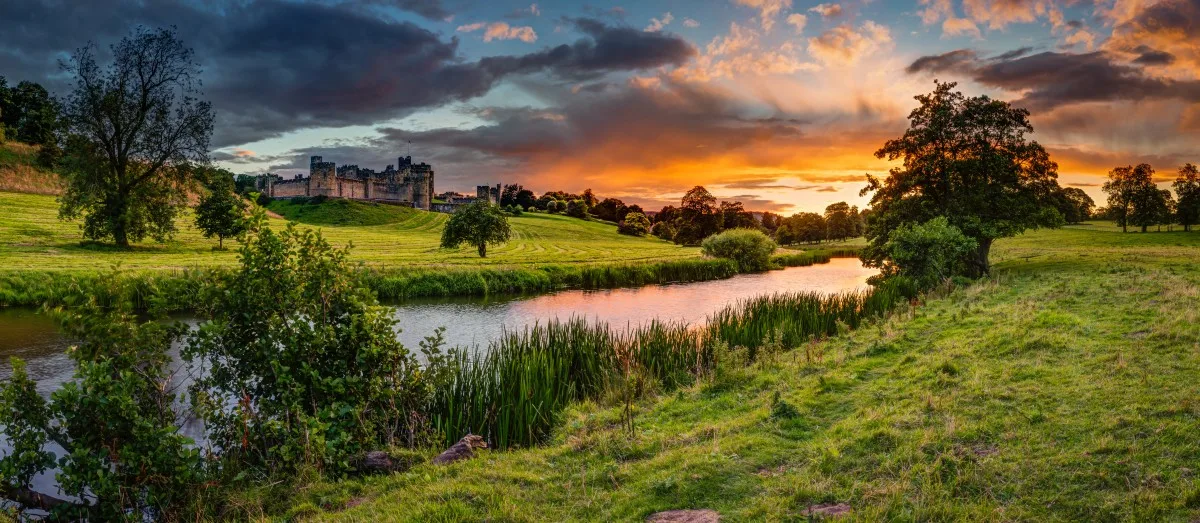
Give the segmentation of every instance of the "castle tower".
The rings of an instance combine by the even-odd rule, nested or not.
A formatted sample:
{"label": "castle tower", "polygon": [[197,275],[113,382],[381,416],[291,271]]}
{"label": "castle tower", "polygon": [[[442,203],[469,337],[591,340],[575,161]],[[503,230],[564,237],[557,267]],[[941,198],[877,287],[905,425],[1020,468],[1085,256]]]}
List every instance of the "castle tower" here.
{"label": "castle tower", "polygon": [[308,193],[309,196],[326,196],[335,197],[340,196],[337,183],[336,174],[336,165],[332,162],[324,162],[322,156],[310,156],[310,171]]}

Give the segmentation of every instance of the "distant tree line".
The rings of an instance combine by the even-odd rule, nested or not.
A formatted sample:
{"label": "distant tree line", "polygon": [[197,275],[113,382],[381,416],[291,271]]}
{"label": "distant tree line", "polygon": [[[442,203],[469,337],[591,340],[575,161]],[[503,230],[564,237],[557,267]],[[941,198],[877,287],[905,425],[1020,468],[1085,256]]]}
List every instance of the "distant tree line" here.
{"label": "distant tree line", "polygon": [[0,142],[7,140],[14,140],[41,147],[37,160],[40,166],[53,169],[61,153],[58,137],[64,126],[61,103],[42,86],[36,82],[24,81],[10,87],[6,78],[0,75]]}
{"label": "distant tree line", "polygon": [[1180,167],[1172,186],[1175,191],[1174,198],[1169,190],[1159,188],[1156,182],[1154,169],[1147,163],[1114,168],[1108,175],[1108,180],[1103,186],[1103,190],[1108,196],[1107,207],[1096,210],[1097,217],[1113,221],[1126,232],[1130,226],[1139,227],[1143,233],[1150,227],[1181,225],[1187,232],[1200,221],[1200,173],[1194,164],[1188,163]]}

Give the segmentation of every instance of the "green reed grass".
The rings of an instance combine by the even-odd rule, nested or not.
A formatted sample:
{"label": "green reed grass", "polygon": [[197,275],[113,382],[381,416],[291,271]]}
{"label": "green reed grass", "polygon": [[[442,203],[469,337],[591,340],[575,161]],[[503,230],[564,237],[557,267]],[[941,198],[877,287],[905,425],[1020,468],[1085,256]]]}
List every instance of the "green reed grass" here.
{"label": "green reed grass", "polygon": [[709,317],[706,327],[656,321],[643,326],[617,330],[604,323],[591,324],[580,318],[534,325],[521,331],[507,332],[477,356],[458,350],[446,364],[454,366],[453,377],[436,387],[428,415],[449,444],[468,432],[485,436],[497,448],[531,445],[543,440],[555,426],[557,417],[570,402],[598,399],[617,382],[635,373],[649,377],[664,391],[685,385],[714,366],[716,346],[746,347],[751,353],[748,361],[754,361],[753,351],[769,342],[789,350],[814,337],[833,336],[842,325],[853,329],[868,319],[882,316],[893,306],[917,294],[910,284],[898,280],[866,291],[826,295],[814,293],[779,294],[737,303]]}

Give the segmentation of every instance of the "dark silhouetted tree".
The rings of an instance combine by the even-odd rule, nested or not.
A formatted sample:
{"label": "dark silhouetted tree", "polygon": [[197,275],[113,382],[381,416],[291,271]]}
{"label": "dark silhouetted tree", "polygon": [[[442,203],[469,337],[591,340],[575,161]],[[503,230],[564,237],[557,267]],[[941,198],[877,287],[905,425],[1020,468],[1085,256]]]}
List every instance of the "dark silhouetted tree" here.
{"label": "dark silhouetted tree", "polygon": [[536,207],[536,203],[537,201],[532,191],[527,189],[520,189],[517,193],[515,198],[516,204],[520,206],[525,210],[529,210]]}
{"label": "dark silhouetted tree", "polygon": [[582,219],[588,219],[590,206],[582,199],[578,199],[567,202],[564,212],[567,216]]}
{"label": "dark silhouetted tree", "polygon": [[486,257],[487,246],[501,244],[509,240],[511,231],[508,221],[500,207],[491,205],[486,202],[477,202],[460,207],[451,216],[443,230],[440,244],[444,248],[456,248],[463,243],[467,243],[477,248],[480,257]]}
{"label": "dark silhouetted tree", "polygon": [[810,243],[817,243],[827,238],[827,226],[825,218],[817,213],[806,212],[796,214],[783,220],[776,234],[778,243],[783,244]]}
{"label": "dark silhouetted tree", "polygon": [[845,240],[856,236],[857,228],[855,223],[857,219],[856,212],[852,214],[850,205],[845,202],[837,202],[826,207],[824,214],[827,230],[827,237],[831,240]]}
{"label": "dark silhouetted tree", "polygon": [[753,214],[745,210],[743,203],[739,201],[723,201],[719,206],[723,222],[722,226],[725,230],[738,228],[759,229],[759,224]]}
{"label": "dark silhouetted tree", "polygon": [[723,226],[723,215],[717,205],[716,198],[702,186],[695,186],[685,194],[682,200],[675,238],[676,243],[687,245],[699,245],[704,238],[722,230]]}
{"label": "dark silhouetted tree", "polygon": [[964,265],[971,274],[982,274],[990,272],[989,253],[994,239],[1012,236],[1031,228],[1059,225],[1062,221],[1048,204],[1050,195],[1057,187],[1057,167],[1042,146],[1026,137],[1034,131],[1028,120],[1029,111],[1011,107],[1008,103],[982,96],[968,98],[954,89],[955,83],[937,83],[934,92],[915,97],[921,105],[909,114],[910,127],[902,137],[888,141],[874,154],[889,161],[903,159],[903,166],[892,169],[884,180],[870,176],[862,194],[874,193],[871,202],[873,214],[865,233],[870,243],[861,257],[869,266],[881,267],[887,264],[888,252],[886,245],[891,232],[904,224],[921,224],[941,215],[978,245]]}
{"label": "dark silhouetted tree", "polygon": [[1178,176],[1173,185],[1177,197],[1176,208],[1176,220],[1184,227],[1185,231],[1190,231],[1192,226],[1200,223],[1200,172],[1194,164],[1189,163],[1180,168]]}
{"label": "dark silhouetted tree", "polygon": [[588,188],[583,193],[578,199],[582,199],[589,209],[595,206],[599,201],[599,200],[593,193],[592,189]]}
{"label": "dark silhouetted tree", "polygon": [[84,218],[84,236],[93,239],[111,238],[122,248],[149,235],[162,242],[174,232],[174,219],[185,203],[183,192],[193,163],[206,163],[214,117],[210,104],[197,99],[201,71],[190,49],[186,48],[172,30],[151,31],[139,28],[112,48],[113,63],[104,70],[96,63],[94,47],[81,47],[63,67],[74,76],[76,86],[66,102],[65,119],[73,138],[67,142],[66,176],[67,186],[61,198],[61,218]]}
{"label": "dark silhouetted tree", "polygon": [[620,220],[624,215],[626,206],[623,201],[615,198],[606,198],[591,208],[590,212],[597,218],[601,220],[616,222]]}

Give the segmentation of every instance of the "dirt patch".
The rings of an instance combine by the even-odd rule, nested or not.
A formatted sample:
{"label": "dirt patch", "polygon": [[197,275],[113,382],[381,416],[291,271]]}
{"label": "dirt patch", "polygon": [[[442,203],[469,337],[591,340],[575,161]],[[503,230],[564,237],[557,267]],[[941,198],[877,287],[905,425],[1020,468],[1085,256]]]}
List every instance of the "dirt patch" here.
{"label": "dirt patch", "polygon": [[816,505],[812,505],[800,513],[804,516],[811,516],[816,515],[832,517],[839,517],[848,514],[851,510],[850,505],[843,503],[824,503]]}
{"label": "dirt patch", "polygon": [[344,509],[347,510],[354,508],[367,502],[367,498],[363,497],[356,497],[349,500],[345,505]]}
{"label": "dirt patch", "polygon": [[720,520],[720,516],[716,511],[706,509],[702,510],[676,510],[660,512],[652,515],[647,519],[647,523],[715,523]]}
{"label": "dirt patch", "polygon": [[986,457],[994,455],[999,452],[999,448],[995,445],[979,444],[971,447],[971,452],[980,457]]}
{"label": "dirt patch", "polygon": [[765,467],[760,469],[756,471],[756,475],[763,477],[774,477],[782,475],[787,471],[786,466],[782,465],[773,468],[769,467]]}

